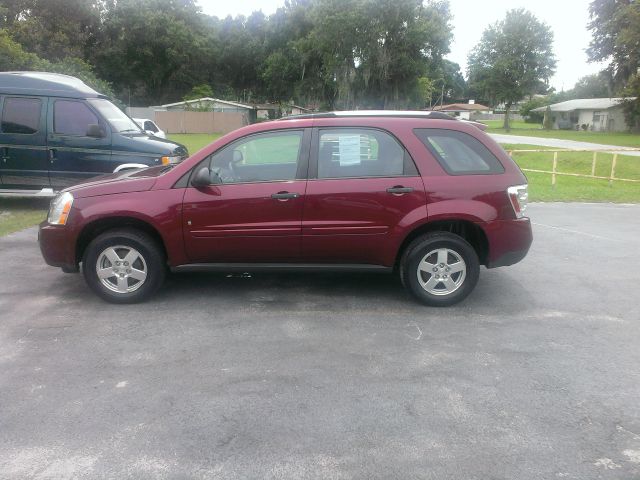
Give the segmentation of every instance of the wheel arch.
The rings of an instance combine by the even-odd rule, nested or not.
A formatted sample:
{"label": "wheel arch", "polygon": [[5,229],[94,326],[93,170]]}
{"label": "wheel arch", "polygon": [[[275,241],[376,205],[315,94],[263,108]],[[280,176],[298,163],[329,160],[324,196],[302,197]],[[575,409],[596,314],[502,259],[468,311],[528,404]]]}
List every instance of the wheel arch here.
{"label": "wheel arch", "polygon": [[455,218],[441,219],[419,225],[408,233],[401,243],[396,255],[394,266],[397,269],[403,253],[413,240],[423,235],[434,232],[448,232],[459,236],[466,240],[475,250],[479,260],[480,264],[486,266],[489,258],[489,244],[487,236],[481,226],[474,222],[467,219]]}
{"label": "wheel arch", "polygon": [[131,228],[139,230],[147,234],[156,241],[161,248],[165,258],[168,258],[168,252],[164,240],[158,231],[154,226],[147,222],[138,218],[125,216],[116,216],[97,219],[84,226],[77,239],[75,251],[76,253],[76,264],[80,263],[89,244],[95,237],[109,230],[123,228]]}

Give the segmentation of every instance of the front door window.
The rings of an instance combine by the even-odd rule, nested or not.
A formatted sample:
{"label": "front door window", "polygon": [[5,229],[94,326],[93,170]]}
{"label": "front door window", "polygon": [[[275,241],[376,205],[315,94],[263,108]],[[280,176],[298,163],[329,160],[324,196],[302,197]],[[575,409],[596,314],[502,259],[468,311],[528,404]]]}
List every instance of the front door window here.
{"label": "front door window", "polygon": [[211,156],[210,168],[212,175],[212,183],[219,184],[228,184],[283,181],[290,181],[296,179],[298,172],[298,162],[302,140],[302,131],[282,132],[255,135],[235,143]]}

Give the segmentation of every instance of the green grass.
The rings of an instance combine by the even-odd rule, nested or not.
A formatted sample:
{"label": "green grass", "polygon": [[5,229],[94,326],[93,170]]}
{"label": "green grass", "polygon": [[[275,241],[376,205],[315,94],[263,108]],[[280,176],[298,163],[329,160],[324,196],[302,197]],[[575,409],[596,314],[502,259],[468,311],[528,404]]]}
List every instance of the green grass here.
{"label": "green grass", "polygon": [[46,218],[49,203],[49,199],[42,199],[0,198],[0,237],[29,227],[37,224]]}
{"label": "green grass", "polygon": [[[488,127],[487,131],[492,132],[500,133],[504,133],[504,130],[502,128],[503,124],[503,120],[480,120],[480,122],[486,124]],[[527,123],[523,121],[513,120],[511,122],[511,128],[519,130],[524,129],[539,129],[543,128],[540,125]]]}
{"label": "green grass", "polygon": [[[557,181],[554,189],[551,184],[551,174],[547,174],[532,172],[525,172],[529,181],[529,189],[530,201],[578,201],[601,202],[634,203],[640,202],[640,183],[615,181],[610,185],[608,180],[565,176],[557,175]],[[558,152],[557,172],[574,173],[590,175],[592,166],[593,152]],[[553,152],[516,152],[511,155],[521,168],[526,168],[551,171],[553,163]],[[618,155],[616,164],[615,177],[640,180],[640,157]],[[599,152],[597,156],[595,175],[608,177],[610,174],[613,155]],[[506,151],[514,150],[539,149],[545,148],[533,145],[503,144]]]}
{"label": "green grass", "polygon": [[222,136],[222,134],[167,134],[168,139],[182,144],[187,148],[190,155],[195,153],[202,148],[208,145]]}
{"label": "green grass", "polygon": [[526,123],[522,121],[514,121],[510,132],[506,132],[502,127],[502,121],[494,120],[481,121],[489,126],[486,132],[494,133],[529,136],[543,138],[549,138],[587,142],[620,146],[625,147],[640,148],[640,134],[627,133],[623,132],[599,132],[585,131],[563,130],[544,130],[541,125]]}

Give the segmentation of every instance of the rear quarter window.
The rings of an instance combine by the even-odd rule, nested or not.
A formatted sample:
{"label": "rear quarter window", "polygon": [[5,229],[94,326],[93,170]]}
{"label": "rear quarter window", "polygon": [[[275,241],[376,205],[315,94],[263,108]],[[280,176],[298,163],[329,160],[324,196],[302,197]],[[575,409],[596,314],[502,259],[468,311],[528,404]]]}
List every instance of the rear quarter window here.
{"label": "rear quarter window", "polygon": [[495,155],[481,142],[474,137],[466,133],[454,130],[436,129],[415,129],[414,132],[447,173],[451,175],[468,175],[499,174],[504,172],[504,167]]}

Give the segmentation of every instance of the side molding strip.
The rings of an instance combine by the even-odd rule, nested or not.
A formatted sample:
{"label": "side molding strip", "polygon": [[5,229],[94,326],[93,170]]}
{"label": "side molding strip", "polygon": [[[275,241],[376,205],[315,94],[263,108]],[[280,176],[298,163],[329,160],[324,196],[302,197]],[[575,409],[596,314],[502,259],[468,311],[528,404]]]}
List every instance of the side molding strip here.
{"label": "side molding strip", "polygon": [[388,273],[392,272],[393,268],[379,265],[365,264],[320,264],[298,263],[194,263],[170,267],[173,272],[245,272],[258,271],[291,272],[295,271],[310,272],[321,272],[325,271],[330,272],[363,272]]}

